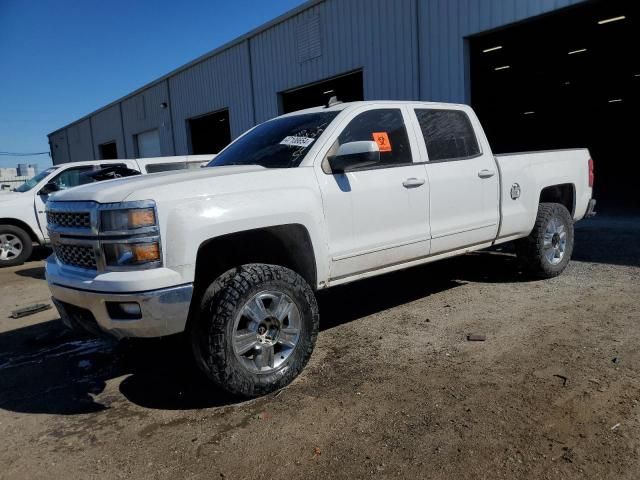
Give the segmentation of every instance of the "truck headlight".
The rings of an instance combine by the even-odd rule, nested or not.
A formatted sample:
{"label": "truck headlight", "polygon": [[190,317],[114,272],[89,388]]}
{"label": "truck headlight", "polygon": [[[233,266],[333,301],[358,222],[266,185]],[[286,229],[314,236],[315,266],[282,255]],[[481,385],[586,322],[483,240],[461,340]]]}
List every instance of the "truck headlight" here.
{"label": "truck headlight", "polygon": [[151,266],[160,262],[161,258],[160,246],[158,241],[142,241],[134,243],[109,243],[103,242],[103,248],[105,259],[106,267],[122,267]]}
{"label": "truck headlight", "polygon": [[103,232],[119,232],[135,230],[147,227],[153,227],[157,225],[157,221],[154,207],[148,208],[138,208],[122,209],[104,210],[101,212],[100,229]]}
{"label": "truck headlight", "polygon": [[143,200],[101,205],[99,212],[99,232],[104,268],[108,270],[136,270],[160,267],[162,263],[162,256],[156,204],[153,200]]}

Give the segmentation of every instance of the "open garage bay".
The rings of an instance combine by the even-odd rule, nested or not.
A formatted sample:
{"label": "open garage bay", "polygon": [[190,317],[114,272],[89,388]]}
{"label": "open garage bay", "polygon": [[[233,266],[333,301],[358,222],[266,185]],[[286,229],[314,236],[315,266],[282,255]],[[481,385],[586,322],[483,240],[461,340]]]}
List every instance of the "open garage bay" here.
{"label": "open garage bay", "polygon": [[637,118],[640,105],[640,2],[615,0],[585,3],[491,32],[470,38],[471,80],[471,98],[495,153],[547,149],[589,147],[596,166],[595,196],[603,206],[638,210],[640,202],[636,185],[640,176],[640,164],[637,160]]}

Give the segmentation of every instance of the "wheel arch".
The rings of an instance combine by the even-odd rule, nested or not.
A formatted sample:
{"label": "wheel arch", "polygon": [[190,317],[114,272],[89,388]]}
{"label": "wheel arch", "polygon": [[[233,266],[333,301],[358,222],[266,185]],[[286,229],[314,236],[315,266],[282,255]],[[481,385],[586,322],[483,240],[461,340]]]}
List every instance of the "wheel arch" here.
{"label": "wheel arch", "polygon": [[574,216],[576,207],[576,189],[574,184],[568,183],[560,184],[548,186],[545,187],[541,190],[539,198],[539,204],[546,203],[557,203],[566,207],[572,217]]}
{"label": "wheel arch", "polygon": [[31,226],[24,222],[18,219],[12,218],[0,218],[0,225],[9,225],[14,226],[20,228],[26,232],[32,240],[32,241],[36,243],[40,243],[40,240],[33,230]]}
{"label": "wheel arch", "polygon": [[257,228],[223,235],[206,240],[200,244],[197,254],[195,275],[194,279],[196,290],[207,287],[209,283],[234,266],[251,263],[264,263],[278,265],[291,269],[303,277],[314,290],[317,284],[317,268],[314,250],[310,235],[306,227],[300,224],[286,224],[281,225]]}

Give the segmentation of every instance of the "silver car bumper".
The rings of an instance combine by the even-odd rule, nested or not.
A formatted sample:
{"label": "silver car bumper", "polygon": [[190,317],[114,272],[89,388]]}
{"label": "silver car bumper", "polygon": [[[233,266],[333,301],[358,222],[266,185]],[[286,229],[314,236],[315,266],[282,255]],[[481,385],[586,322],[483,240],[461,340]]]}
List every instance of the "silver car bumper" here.
{"label": "silver car bumper", "polygon": [[[185,330],[193,289],[191,284],[144,292],[117,294],[79,290],[50,283],[53,300],[65,325],[74,329],[82,329],[95,333],[102,331],[119,338],[126,337],[159,337],[179,333]],[[139,315],[123,315],[119,307],[124,303],[130,305],[136,303],[139,307]]]}

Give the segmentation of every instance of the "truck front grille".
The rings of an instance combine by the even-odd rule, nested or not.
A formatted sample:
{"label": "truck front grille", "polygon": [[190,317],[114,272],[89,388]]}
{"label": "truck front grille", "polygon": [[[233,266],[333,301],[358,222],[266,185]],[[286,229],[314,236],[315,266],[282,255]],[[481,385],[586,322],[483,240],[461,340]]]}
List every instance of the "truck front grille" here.
{"label": "truck front grille", "polygon": [[47,212],[47,222],[49,227],[54,226],[69,228],[91,228],[91,220],[89,212]]}
{"label": "truck front grille", "polygon": [[62,244],[54,244],[53,248],[56,256],[61,263],[88,269],[97,269],[95,254],[92,246],[84,245]]}

